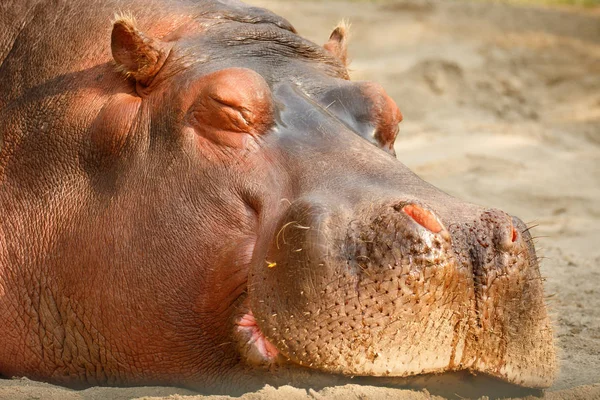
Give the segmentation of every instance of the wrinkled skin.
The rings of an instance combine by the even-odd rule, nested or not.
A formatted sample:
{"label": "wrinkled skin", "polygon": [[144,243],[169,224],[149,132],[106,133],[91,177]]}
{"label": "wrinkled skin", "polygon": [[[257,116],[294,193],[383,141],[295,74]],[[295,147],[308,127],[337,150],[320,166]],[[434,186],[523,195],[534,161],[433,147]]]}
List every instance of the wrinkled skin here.
{"label": "wrinkled skin", "polygon": [[[260,382],[274,381],[286,371],[319,371],[327,374],[404,377],[425,373],[470,370],[528,387],[549,387],[556,372],[553,338],[546,310],[537,259],[526,225],[513,216],[458,200],[425,183],[393,157],[393,143],[402,114],[377,84],[349,81],[345,65],[344,35],[339,30],[323,48],[297,36],[288,22],[264,10],[232,2],[58,1],[51,7],[40,1],[7,1],[0,5],[0,375],[23,376],[74,386],[98,385],[176,384],[205,388],[224,388],[256,378]],[[118,11],[130,12],[136,19],[111,20]]]}

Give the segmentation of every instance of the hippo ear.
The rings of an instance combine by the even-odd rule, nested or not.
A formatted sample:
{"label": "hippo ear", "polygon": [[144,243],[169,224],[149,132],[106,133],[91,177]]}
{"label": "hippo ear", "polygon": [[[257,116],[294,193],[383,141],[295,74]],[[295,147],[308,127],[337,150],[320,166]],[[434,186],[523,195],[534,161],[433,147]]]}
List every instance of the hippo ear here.
{"label": "hippo ear", "polygon": [[135,20],[130,16],[126,16],[120,15],[115,17],[111,38],[111,48],[113,57],[119,68],[123,72],[129,77],[133,77],[138,82],[145,84],[155,76],[164,60],[165,51],[164,50],[165,46],[161,41],[145,35],[136,28]]}
{"label": "hippo ear", "polygon": [[346,66],[348,65],[347,52],[347,46],[349,35],[349,30],[350,26],[347,21],[343,20],[338,25],[332,32],[328,41],[323,47],[342,62]]}

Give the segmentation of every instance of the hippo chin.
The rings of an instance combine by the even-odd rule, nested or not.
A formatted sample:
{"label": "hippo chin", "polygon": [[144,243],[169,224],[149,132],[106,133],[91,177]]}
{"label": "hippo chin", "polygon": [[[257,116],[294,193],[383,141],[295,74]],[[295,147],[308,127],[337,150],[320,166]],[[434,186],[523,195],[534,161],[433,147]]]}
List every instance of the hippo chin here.
{"label": "hippo chin", "polygon": [[547,315],[538,263],[527,227],[517,217],[455,199],[420,179],[395,158],[393,146],[402,116],[393,100],[376,83],[350,82],[346,68],[346,27],[338,26],[323,47],[301,38],[287,21],[269,12],[232,1],[99,0],[89,3],[76,0],[5,1],[0,6],[0,343],[0,375],[23,376],[72,386],[164,384],[223,389],[252,378],[269,383],[291,371],[316,371],[337,376],[403,377],[454,371],[480,372],[523,387],[549,387],[557,371],[551,324]]}

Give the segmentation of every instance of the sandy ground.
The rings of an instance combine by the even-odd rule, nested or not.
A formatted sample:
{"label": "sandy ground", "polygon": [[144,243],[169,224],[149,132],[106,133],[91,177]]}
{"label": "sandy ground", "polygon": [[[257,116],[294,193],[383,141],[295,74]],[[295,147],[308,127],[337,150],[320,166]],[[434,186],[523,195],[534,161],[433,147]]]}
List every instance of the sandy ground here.
{"label": "sandy ground", "polygon": [[[550,399],[600,399],[600,9],[540,8],[509,6],[500,3],[431,1],[324,2],[251,0],[288,18],[302,34],[319,43],[325,42],[332,27],[344,16],[353,23],[353,38],[350,45],[353,79],[379,81],[396,101],[405,117],[396,146],[399,158],[421,176],[447,192],[473,202],[502,209],[538,226],[534,230],[539,250],[544,257],[542,268],[556,329],[561,371],[555,384],[544,396]],[[171,396],[175,400],[194,393],[179,388],[95,388],[77,392],[22,379],[0,381],[0,398],[31,399],[126,399],[147,396]],[[317,391],[286,387],[276,389],[271,387],[244,395],[242,399],[415,399],[438,398],[425,391],[354,385],[346,385]]]}

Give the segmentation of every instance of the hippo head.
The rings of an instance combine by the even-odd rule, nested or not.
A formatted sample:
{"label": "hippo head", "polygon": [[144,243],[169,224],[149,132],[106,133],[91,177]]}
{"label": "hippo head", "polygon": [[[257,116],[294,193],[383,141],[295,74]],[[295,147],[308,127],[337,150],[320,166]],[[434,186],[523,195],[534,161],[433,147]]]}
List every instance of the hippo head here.
{"label": "hippo head", "polygon": [[[63,329],[77,331],[72,348],[102,349],[85,378],[90,383],[169,383],[226,385],[252,371],[276,376],[283,367],[349,376],[406,377],[421,374],[466,370],[527,387],[546,387],[552,383],[556,369],[553,335],[545,304],[539,265],[528,229],[522,221],[501,211],[460,201],[423,181],[395,158],[393,146],[402,116],[394,102],[377,83],[350,82],[346,68],[346,28],[340,25],[323,47],[299,37],[288,22],[265,11],[228,2],[228,9],[188,10],[166,27],[151,19],[118,18],[113,26],[111,46],[113,61],[88,81],[103,88],[89,103],[76,96],[80,118],[88,124],[76,150],[63,152],[74,161],[65,169],[50,156],[46,170],[70,176],[70,190],[59,191],[69,212],[56,211],[52,245],[44,248],[56,308],[78,316]],[[74,362],[53,370],[52,380],[72,380]],[[19,165],[5,164],[5,173]]]}

